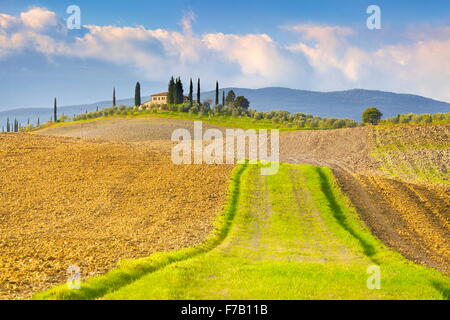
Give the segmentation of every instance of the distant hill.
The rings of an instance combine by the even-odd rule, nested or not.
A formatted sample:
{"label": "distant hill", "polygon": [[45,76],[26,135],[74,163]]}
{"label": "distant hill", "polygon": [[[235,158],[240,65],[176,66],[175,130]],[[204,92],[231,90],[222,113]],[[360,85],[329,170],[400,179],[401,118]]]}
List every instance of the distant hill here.
{"label": "distant hill", "polygon": [[[238,95],[243,95],[250,100],[251,108],[261,111],[284,110],[294,113],[299,112],[324,117],[347,118],[359,120],[363,110],[369,107],[377,107],[382,111],[385,117],[392,117],[399,113],[427,113],[450,112],[450,104],[416,95],[358,89],[330,92],[322,92],[299,90],[276,87],[258,89],[230,88],[220,89],[220,99],[223,91],[233,90]],[[26,124],[29,118],[32,123],[36,123],[38,116],[42,122],[48,121],[53,113],[51,108],[30,108],[26,109],[18,109],[0,112],[0,126],[5,126],[7,116],[11,119],[17,118],[22,124]],[[60,107],[58,112],[71,116],[89,111],[95,111],[98,105],[99,109],[111,106],[111,101],[103,101],[95,103]],[[202,100],[214,99],[215,91],[202,92]],[[117,104],[133,105],[133,98],[117,100]],[[141,101],[147,101],[150,97],[144,96]]]}
{"label": "distant hill", "polygon": [[[224,89],[225,91],[234,90],[237,96],[242,95],[246,97],[251,103],[251,107],[260,111],[281,110],[285,110],[294,113],[299,112],[324,117],[347,118],[360,120],[362,112],[367,108],[372,107],[377,107],[382,111],[385,117],[391,117],[398,114],[411,113],[427,113],[450,112],[450,104],[416,95],[358,89],[344,91],[326,92],[320,92],[300,90],[276,87],[256,89],[228,88]],[[215,92],[211,91],[203,94],[203,98],[215,99]]]}
{"label": "distant hill", "polygon": [[[39,117],[41,123],[49,121],[53,114],[53,108],[22,108],[20,109],[16,109],[4,111],[0,111],[0,132],[1,130],[1,125],[6,127],[6,123],[8,116],[12,123],[15,117],[22,125],[26,125],[29,118],[31,123],[36,124]],[[96,103],[58,107],[58,115],[64,114],[72,117],[73,115],[85,113],[86,111],[91,112],[96,111],[97,107],[100,109],[106,108],[111,106],[111,101],[101,101]],[[117,100],[115,104],[119,105],[123,104],[126,105],[132,105],[134,102],[134,98],[125,99]],[[143,96],[141,101],[145,101],[149,100],[149,96]]]}

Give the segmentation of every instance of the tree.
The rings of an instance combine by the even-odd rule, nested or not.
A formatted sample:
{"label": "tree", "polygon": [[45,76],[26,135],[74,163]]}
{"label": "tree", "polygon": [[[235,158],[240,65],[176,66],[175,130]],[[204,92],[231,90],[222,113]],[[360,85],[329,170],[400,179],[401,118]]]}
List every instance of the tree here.
{"label": "tree", "polygon": [[54,118],[56,123],[57,121],[57,100],[55,96],[54,101],[54,111],[53,120]]}
{"label": "tree", "polygon": [[10,132],[11,130],[10,121],[9,120],[9,116],[7,119],[6,128],[7,132]]}
{"label": "tree", "polygon": [[218,81],[216,81],[216,85],[215,100],[215,105],[218,105],[219,103],[219,86]]}
{"label": "tree", "polygon": [[173,77],[174,76],[172,76],[169,82],[168,89],[168,96],[167,100],[168,104],[174,104],[175,102],[175,81]]}
{"label": "tree", "polygon": [[176,99],[175,103],[178,104],[182,104],[184,101],[184,92],[182,82],[180,78],[178,78],[176,82],[175,89],[176,87]]}
{"label": "tree", "polygon": [[190,81],[189,96],[190,108],[194,107],[193,106],[193,84],[192,79],[191,77]]}
{"label": "tree", "polygon": [[230,90],[227,95],[226,100],[226,105],[232,106],[236,98],[236,96],[233,90]]}
{"label": "tree", "polygon": [[197,91],[197,101],[198,105],[201,105],[201,100],[200,102],[201,97],[200,88],[200,78],[198,78]]}
{"label": "tree", "polygon": [[141,92],[140,83],[138,82],[136,83],[135,92],[135,96],[134,100],[135,102],[135,106],[140,106],[141,104]]}
{"label": "tree", "polygon": [[175,79],[172,77],[169,83],[168,98],[168,104],[182,104],[184,101],[184,91],[182,82],[180,78]]}
{"label": "tree", "polygon": [[365,110],[362,115],[362,119],[364,123],[370,123],[373,125],[374,125],[378,124],[381,119],[381,117],[384,115],[376,108],[369,108]]}
{"label": "tree", "polygon": [[116,99],[115,86],[113,89],[113,94],[112,105],[113,107],[116,106]]}
{"label": "tree", "polygon": [[40,119],[38,116],[37,122],[37,126],[40,126]]}
{"label": "tree", "polygon": [[243,96],[238,96],[235,100],[234,102],[234,106],[241,109],[248,110],[249,106],[250,106],[250,102]]}
{"label": "tree", "polygon": [[223,91],[222,94],[222,106],[225,106],[225,91]]}

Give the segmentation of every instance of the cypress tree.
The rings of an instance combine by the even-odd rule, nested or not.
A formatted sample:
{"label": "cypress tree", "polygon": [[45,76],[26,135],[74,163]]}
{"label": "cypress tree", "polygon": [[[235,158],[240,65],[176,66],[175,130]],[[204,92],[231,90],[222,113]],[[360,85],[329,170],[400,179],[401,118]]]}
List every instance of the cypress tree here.
{"label": "cypress tree", "polygon": [[222,106],[225,106],[225,91],[223,91],[222,94]]}
{"label": "cypress tree", "polygon": [[199,100],[201,100],[200,85],[200,78],[198,78],[197,93],[197,101],[198,105],[201,105],[201,101]]}
{"label": "cypress tree", "polygon": [[136,83],[135,92],[135,96],[134,103],[135,101],[135,106],[140,106],[141,104],[141,98],[140,83],[138,82]]}
{"label": "cypress tree", "polygon": [[10,123],[9,118],[8,116],[6,126],[7,132],[10,132],[11,127],[10,129]]}
{"label": "cypress tree", "polygon": [[30,118],[28,118],[27,125],[31,124],[30,123]]}
{"label": "cypress tree", "polygon": [[174,86],[173,97],[173,104],[177,104],[178,103],[179,91],[178,93],[179,89],[179,81],[177,77],[175,80]]}
{"label": "cypress tree", "polygon": [[184,92],[182,82],[180,78],[178,78],[177,87],[177,104],[182,104],[184,101]]}
{"label": "cypress tree", "polygon": [[175,98],[174,100],[175,94],[175,81],[173,76],[172,76],[169,82],[168,89],[168,96],[167,100],[168,104],[174,104],[175,102]]}
{"label": "cypress tree", "polygon": [[176,78],[174,86],[173,101],[174,104],[181,104],[185,101],[184,100],[183,86],[180,78]]}
{"label": "cypress tree", "polygon": [[116,99],[115,86],[113,89],[113,94],[112,105],[113,107],[116,106]]}
{"label": "cypress tree", "polygon": [[219,103],[219,85],[217,80],[216,82],[216,90],[215,101],[215,105],[218,105]]}
{"label": "cypress tree", "polygon": [[190,108],[194,107],[193,106],[193,84],[192,79],[191,77],[190,82],[189,94]]}
{"label": "cypress tree", "polygon": [[40,119],[38,116],[37,122],[37,126],[40,126]]}
{"label": "cypress tree", "polygon": [[53,117],[55,122],[57,122],[57,100],[55,96],[54,101],[54,113]]}

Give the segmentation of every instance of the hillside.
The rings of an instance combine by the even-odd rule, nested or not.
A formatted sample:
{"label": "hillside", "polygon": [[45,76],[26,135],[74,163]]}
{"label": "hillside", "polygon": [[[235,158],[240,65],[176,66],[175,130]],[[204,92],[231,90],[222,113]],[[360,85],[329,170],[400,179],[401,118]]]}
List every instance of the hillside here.
{"label": "hillside", "polygon": [[[226,91],[233,90],[238,95],[243,95],[249,99],[252,107],[260,111],[268,111],[276,109],[288,111],[292,113],[301,112],[307,114],[311,114],[322,117],[347,118],[359,120],[362,112],[369,107],[377,107],[382,111],[385,117],[390,117],[398,114],[413,113],[425,113],[450,112],[450,104],[416,95],[358,89],[344,91],[326,92],[320,92],[299,90],[277,87],[254,89],[230,88],[223,89]],[[203,94],[203,98],[214,98],[215,92],[207,92]]]}
{"label": "hillside", "polygon": [[[450,103],[443,102],[411,94],[400,94],[389,92],[356,89],[344,91],[328,92],[319,92],[276,87],[257,89],[233,88],[221,89],[220,97],[223,91],[235,90],[236,95],[243,95],[251,101],[251,107],[259,111],[284,110],[294,113],[298,112],[323,117],[346,118],[354,119],[359,121],[361,113],[365,108],[376,106],[382,111],[385,117],[391,117],[398,114],[450,112]],[[32,123],[36,123],[38,116],[43,123],[49,120],[52,114],[52,108],[28,108],[26,109],[17,109],[0,112],[0,126],[5,126],[7,116],[11,119],[17,118],[22,124],[26,124],[29,118]],[[94,103],[59,107],[59,114],[63,113],[70,116],[83,113],[87,111],[91,112],[96,110],[97,106],[101,109],[111,106],[111,101],[106,100]],[[214,99],[215,91],[202,92],[202,100]],[[134,100],[133,98],[117,100],[117,104],[132,105]],[[143,96],[142,101],[148,101],[150,96]]]}

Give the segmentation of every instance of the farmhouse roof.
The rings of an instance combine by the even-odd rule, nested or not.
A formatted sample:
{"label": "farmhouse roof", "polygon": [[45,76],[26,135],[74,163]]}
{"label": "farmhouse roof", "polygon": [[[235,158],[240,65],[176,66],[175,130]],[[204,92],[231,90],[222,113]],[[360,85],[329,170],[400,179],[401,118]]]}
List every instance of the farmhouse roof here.
{"label": "farmhouse roof", "polygon": [[151,95],[152,97],[157,96],[168,96],[168,92],[164,92],[160,93]]}

